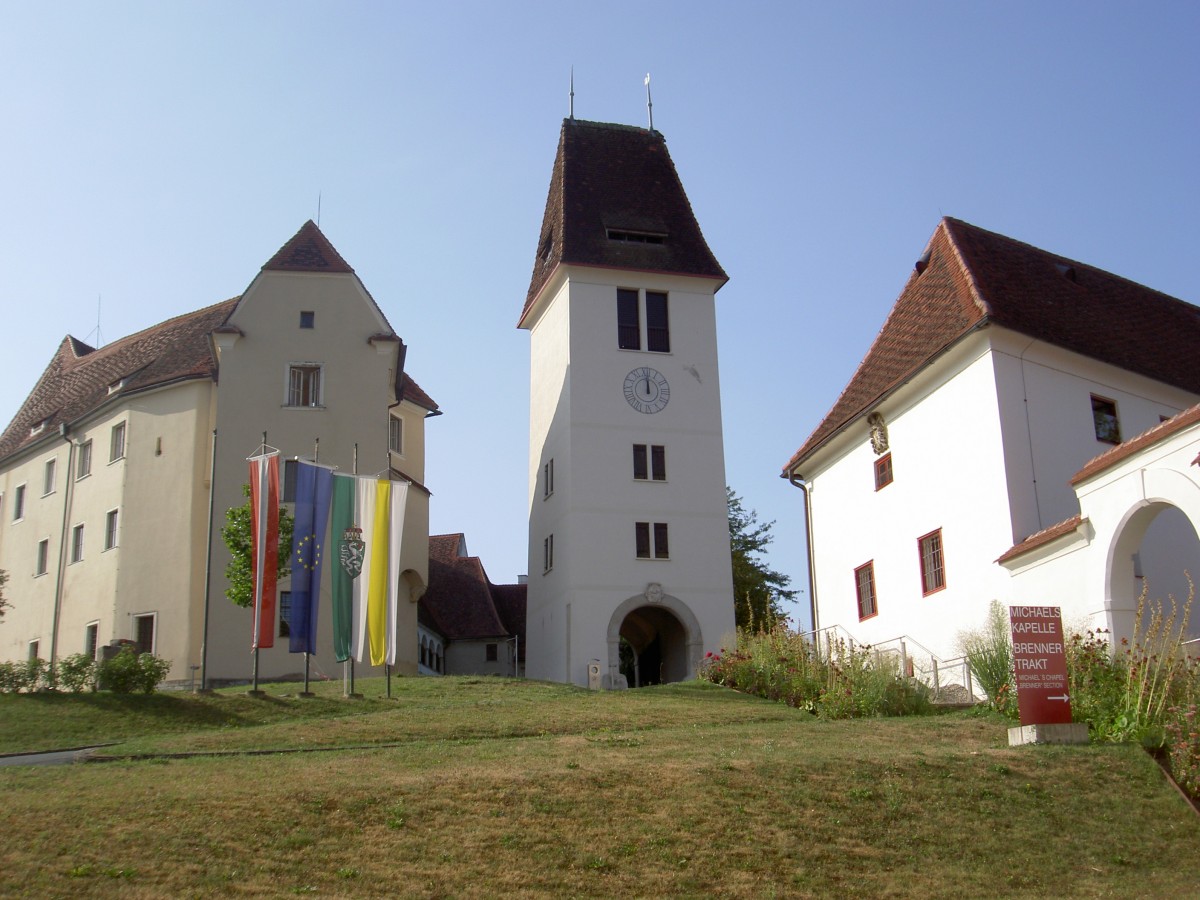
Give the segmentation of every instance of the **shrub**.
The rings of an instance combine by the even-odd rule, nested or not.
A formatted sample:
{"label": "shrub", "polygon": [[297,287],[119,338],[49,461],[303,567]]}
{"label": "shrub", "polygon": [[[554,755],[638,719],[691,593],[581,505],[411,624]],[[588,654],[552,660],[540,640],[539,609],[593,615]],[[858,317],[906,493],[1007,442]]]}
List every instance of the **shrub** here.
{"label": "shrub", "polygon": [[72,692],[79,692],[93,687],[96,673],[96,666],[94,658],[84,653],[79,653],[63,658],[59,663],[57,669],[57,682],[60,689]]}
{"label": "shrub", "polygon": [[1197,720],[1197,704],[1191,703],[1184,707],[1171,707],[1168,711],[1168,718],[1165,729],[1172,775],[1181,788],[1194,798],[1200,799],[1200,724]]}
{"label": "shrub", "polygon": [[41,687],[49,685],[47,663],[39,658],[23,662],[21,661],[0,663],[0,692],[13,693],[22,691],[31,692]]}
{"label": "shrub", "polygon": [[876,656],[870,648],[850,645],[845,640],[828,640],[823,654],[816,643],[781,626],[770,631],[758,632],[739,629],[737,650],[706,657],[699,673],[701,678],[745,692],[808,710],[824,718],[834,719],[882,715],[908,715],[928,712],[931,706],[928,688],[919,682],[901,677],[893,658]]}
{"label": "shrub", "polygon": [[986,695],[990,706],[997,711],[1014,718],[1017,714],[1013,675],[1013,657],[1008,614],[999,601],[993,600],[990,605],[987,621],[981,630],[961,633],[958,639],[960,651],[966,658],[972,674]]}
{"label": "shrub", "polygon": [[125,647],[116,655],[100,664],[97,674],[97,682],[101,688],[116,693],[130,693],[138,690],[148,694],[153,692],[170,669],[170,662],[147,653],[137,654],[131,647]]}

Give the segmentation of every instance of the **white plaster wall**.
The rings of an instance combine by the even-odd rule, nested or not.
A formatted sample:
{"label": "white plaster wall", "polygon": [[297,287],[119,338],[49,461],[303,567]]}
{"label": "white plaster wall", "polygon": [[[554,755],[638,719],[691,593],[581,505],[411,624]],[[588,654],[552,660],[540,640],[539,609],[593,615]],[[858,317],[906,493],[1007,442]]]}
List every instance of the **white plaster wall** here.
{"label": "white plaster wall", "polygon": [[[445,649],[446,675],[483,675],[512,676],[514,672],[512,657],[512,645],[501,639],[489,640],[451,641]],[[497,659],[489,662],[486,657],[486,648],[487,644],[496,644]]]}
{"label": "white plaster wall", "polygon": [[[730,569],[713,284],[702,280],[593,269],[572,269],[567,282],[532,328],[531,398],[529,676],[586,684],[588,662],[608,659],[607,629],[615,607],[655,582],[688,605],[701,624],[705,649],[717,650],[733,629],[732,578]],[[620,350],[617,346],[616,288],[621,287],[668,292],[672,351],[668,353]],[[666,376],[672,392],[667,407],[653,416],[634,411],[624,398],[624,380],[631,369],[653,367]],[[635,554],[635,522],[668,522],[670,529],[670,560],[638,560]],[[666,483],[646,482],[633,479],[632,444],[663,444],[666,448]],[[547,501],[541,495],[542,464],[552,455],[556,462],[556,496]],[[540,578],[544,536],[552,529],[555,536],[555,570]]]}

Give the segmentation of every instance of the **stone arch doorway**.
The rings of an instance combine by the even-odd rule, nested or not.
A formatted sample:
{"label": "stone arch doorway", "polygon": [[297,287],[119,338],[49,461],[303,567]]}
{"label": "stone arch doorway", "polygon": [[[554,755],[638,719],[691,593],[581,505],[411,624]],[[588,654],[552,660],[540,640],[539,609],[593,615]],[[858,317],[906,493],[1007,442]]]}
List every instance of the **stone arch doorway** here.
{"label": "stone arch doorway", "polygon": [[692,611],[679,599],[663,592],[659,584],[650,584],[644,593],[629,598],[618,606],[611,617],[608,630],[608,660],[607,685],[632,687],[681,681],[694,677],[703,647],[703,640],[699,623]]}

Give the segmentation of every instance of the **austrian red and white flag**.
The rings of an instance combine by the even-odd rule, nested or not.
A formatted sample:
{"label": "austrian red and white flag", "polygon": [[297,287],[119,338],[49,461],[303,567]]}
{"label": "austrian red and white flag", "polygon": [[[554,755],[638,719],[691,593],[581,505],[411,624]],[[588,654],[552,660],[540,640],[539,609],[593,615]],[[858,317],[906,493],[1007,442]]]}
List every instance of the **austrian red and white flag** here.
{"label": "austrian red and white flag", "polygon": [[280,481],[279,476],[279,453],[271,453],[250,458],[251,554],[251,565],[253,576],[253,605],[254,613],[252,649],[273,647],[277,584],[278,562]]}

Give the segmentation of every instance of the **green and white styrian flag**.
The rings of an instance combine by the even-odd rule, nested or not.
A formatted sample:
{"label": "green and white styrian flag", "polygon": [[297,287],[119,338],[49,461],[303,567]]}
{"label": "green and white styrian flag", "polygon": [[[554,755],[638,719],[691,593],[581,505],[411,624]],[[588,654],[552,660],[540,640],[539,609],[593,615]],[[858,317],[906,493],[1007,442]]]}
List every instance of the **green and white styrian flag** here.
{"label": "green and white styrian flag", "polygon": [[396,664],[396,628],[403,526],[408,484],[366,477],[334,474],[332,506],[332,538],[335,544],[338,563],[332,578],[332,592],[335,659],[344,661],[352,657],[359,662],[369,659],[371,665]]}

